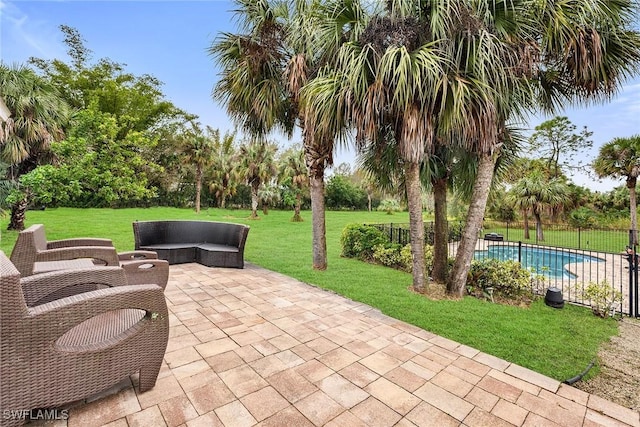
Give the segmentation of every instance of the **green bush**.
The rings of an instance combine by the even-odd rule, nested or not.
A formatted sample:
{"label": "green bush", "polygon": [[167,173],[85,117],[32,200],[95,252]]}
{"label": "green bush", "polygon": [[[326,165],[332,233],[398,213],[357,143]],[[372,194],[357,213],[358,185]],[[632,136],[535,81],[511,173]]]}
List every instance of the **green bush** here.
{"label": "green bush", "polygon": [[358,224],[348,224],[343,230],[341,236],[342,256],[367,260],[372,260],[375,246],[388,243],[388,239],[384,233],[373,226]]}
{"label": "green bush", "polygon": [[404,270],[407,267],[405,267],[401,253],[401,245],[393,243],[389,243],[385,244],[379,244],[374,247],[373,257],[374,261],[383,265]]}
{"label": "green bush", "polygon": [[[377,262],[383,265],[409,272],[412,270],[412,257],[410,244],[403,246],[396,244],[389,243],[378,245],[374,248],[373,259]],[[426,270],[429,274],[433,267],[433,247],[429,245],[425,245],[425,262]]]}
{"label": "green bush", "polygon": [[580,289],[578,284],[576,284],[576,291],[586,300],[590,300],[592,310],[595,315],[604,318],[614,316],[616,311],[620,309],[622,302],[622,293],[613,287],[605,280],[601,282],[590,282],[587,286],[582,289]]}
{"label": "green bush", "polygon": [[510,260],[506,261],[502,261],[495,259],[487,259],[483,260],[473,261],[470,269],[467,288],[470,294],[478,297],[482,297],[506,299],[515,302],[520,302],[533,297],[532,289],[531,274],[529,271],[521,267],[520,263]]}

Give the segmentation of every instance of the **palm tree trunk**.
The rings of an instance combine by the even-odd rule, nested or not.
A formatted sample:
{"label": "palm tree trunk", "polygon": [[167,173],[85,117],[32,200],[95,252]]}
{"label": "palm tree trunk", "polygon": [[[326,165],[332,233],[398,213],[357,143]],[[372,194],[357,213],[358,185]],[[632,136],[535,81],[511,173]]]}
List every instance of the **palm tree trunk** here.
{"label": "palm tree trunk", "polygon": [[8,225],[7,230],[12,230],[21,231],[25,229],[25,225],[24,225],[26,213],[28,206],[28,199],[29,198],[25,197],[13,205],[12,204],[11,210],[11,214],[10,221]]}
{"label": "palm tree trunk", "polygon": [[435,221],[434,222],[434,251],[433,268],[431,276],[435,282],[442,283],[446,283],[446,278],[448,258],[448,234],[447,211],[447,180],[446,179],[438,179],[433,182],[434,206]]}
{"label": "palm tree trunk", "polygon": [[542,221],[540,213],[536,210],[534,208],[534,215],[536,222],[536,240],[539,241],[544,241],[544,236],[543,232]]}
{"label": "palm tree trunk", "polygon": [[201,198],[202,176],[202,171],[199,167],[196,173],[196,188],[195,203],[195,207],[196,213],[200,213],[200,208]]}
{"label": "palm tree trunk", "polygon": [[637,202],[636,183],[637,179],[634,177],[629,177],[627,180],[627,186],[629,190],[630,208],[630,212],[631,222],[630,220],[631,240],[633,241],[629,242],[634,246],[638,244],[637,227]]}
{"label": "palm tree trunk", "polygon": [[524,231],[524,239],[528,240],[530,239],[529,226],[528,209],[524,209],[523,211]]}
{"label": "palm tree trunk", "polygon": [[372,210],[372,197],[371,193],[368,192],[367,194],[368,204],[368,212],[371,212]]}
{"label": "palm tree trunk", "polygon": [[473,258],[479,231],[482,225],[489,192],[493,177],[497,154],[483,153],[479,155],[477,175],[474,185],[471,201],[461,240],[457,250],[454,266],[447,285],[447,293],[454,296],[462,297],[464,293],[467,277]]}
{"label": "palm tree trunk", "polygon": [[300,193],[299,193],[297,194],[296,195],[296,201],[294,207],[294,215],[292,219],[292,222],[302,222],[303,220],[300,213],[301,211],[302,197]]}
{"label": "palm tree trunk", "polygon": [[251,207],[252,211],[250,219],[257,219],[258,217],[257,211],[259,198],[258,197],[258,188],[259,184],[257,185],[256,186],[253,182],[251,185]]}
{"label": "palm tree trunk", "polygon": [[310,170],[310,190],[312,214],[312,226],[313,234],[312,244],[313,256],[312,254],[313,269],[320,270],[326,270],[327,266],[326,239],[325,209],[324,188],[324,170],[319,167]]}
{"label": "palm tree trunk", "polygon": [[409,212],[410,230],[410,239],[412,258],[413,288],[419,292],[425,292],[427,284],[427,279],[425,266],[424,245],[424,225],[422,215],[422,209],[420,171],[419,163],[409,162],[405,167],[406,186]]}

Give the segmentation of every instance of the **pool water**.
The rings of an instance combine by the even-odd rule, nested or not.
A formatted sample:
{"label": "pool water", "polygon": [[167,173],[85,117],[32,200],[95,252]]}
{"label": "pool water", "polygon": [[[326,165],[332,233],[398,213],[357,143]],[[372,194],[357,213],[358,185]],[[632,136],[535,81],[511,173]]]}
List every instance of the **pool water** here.
{"label": "pool water", "polygon": [[[520,260],[522,267],[551,278],[575,278],[576,276],[564,268],[565,264],[579,262],[599,262],[603,260],[596,257],[552,249],[526,247],[522,247]],[[482,259],[493,258],[501,260],[509,260],[518,261],[518,247],[505,245],[490,245],[487,250],[475,251],[474,259]]]}

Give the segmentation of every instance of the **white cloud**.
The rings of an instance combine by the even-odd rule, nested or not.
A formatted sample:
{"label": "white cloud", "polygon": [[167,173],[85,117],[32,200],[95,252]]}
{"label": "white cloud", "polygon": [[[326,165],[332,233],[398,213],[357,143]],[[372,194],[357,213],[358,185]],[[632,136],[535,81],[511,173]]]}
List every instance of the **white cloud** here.
{"label": "white cloud", "polygon": [[56,23],[40,20],[32,20],[25,8],[21,8],[17,2],[12,1],[0,0],[0,25],[2,33],[2,39],[0,45],[0,56],[2,60],[9,63],[14,62],[24,63],[29,57],[34,56],[46,59],[51,59],[60,56],[65,53],[60,41],[60,34]]}

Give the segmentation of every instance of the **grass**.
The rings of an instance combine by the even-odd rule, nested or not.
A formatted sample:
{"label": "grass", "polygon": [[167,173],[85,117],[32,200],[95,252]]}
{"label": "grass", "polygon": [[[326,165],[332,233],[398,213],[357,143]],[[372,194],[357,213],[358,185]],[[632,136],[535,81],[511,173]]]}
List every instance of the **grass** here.
{"label": "grass", "polygon": [[[85,236],[111,238],[119,251],[130,250],[134,247],[131,222],[135,220],[174,219],[197,219],[244,223],[251,226],[245,253],[246,260],[378,308],[385,314],[562,381],[579,373],[595,358],[600,344],[617,334],[616,320],[603,320],[593,316],[588,309],[567,305],[561,310],[550,309],[541,301],[535,301],[529,309],[498,305],[468,297],[458,301],[445,300],[435,301],[410,292],[411,274],[340,257],[340,234],[345,225],[352,223],[408,222],[408,213],[398,213],[391,216],[378,212],[327,212],[326,226],[327,230],[328,270],[316,271],[311,268],[311,212],[303,212],[304,223],[291,223],[292,212],[273,211],[257,220],[248,220],[249,211],[209,209],[197,215],[192,210],[168,208],[128,209],[81,209],[59,208],[42,211],[28,211],[27,226],[36,223],[45,223],[48,240]],[[7,222],[5,217],[0,223],[2,234],[0,248],[9,255],[18,233],[5,231]]]}

